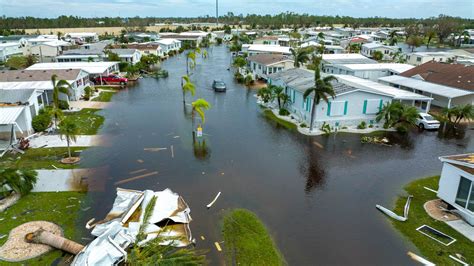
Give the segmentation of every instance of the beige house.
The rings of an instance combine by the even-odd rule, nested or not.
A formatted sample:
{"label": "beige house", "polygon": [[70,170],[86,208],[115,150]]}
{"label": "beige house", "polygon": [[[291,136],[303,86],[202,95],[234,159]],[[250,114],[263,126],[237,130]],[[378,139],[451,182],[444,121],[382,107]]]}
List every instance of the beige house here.
{"label": "beige house", "polygon": [[277,73],[294,67],[294,61],[287,56],[279,54],[256,54],[258,55],[251,56],[247,58],[249,68],[254,78],[257,79],[261,78],[266,80],[270,74]]}

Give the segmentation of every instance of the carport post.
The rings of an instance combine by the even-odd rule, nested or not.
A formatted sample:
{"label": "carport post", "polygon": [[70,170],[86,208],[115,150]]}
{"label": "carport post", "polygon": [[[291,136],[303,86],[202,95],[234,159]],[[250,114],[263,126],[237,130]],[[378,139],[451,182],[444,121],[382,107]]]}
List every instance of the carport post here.
{"label": "carport post", "polygon": [[102,74],[99,74],[100,78],[100,84],[103,85]]}
{"label": "carport post", "polygon": [[449,98],[447,109],[448,107],[448,109],[451,108],[451,102],[452,98]]}
{"label": "carport post", "polygon": [[424,112],[429,113],[431,102],[431,100],[427,101],[426,111]]}

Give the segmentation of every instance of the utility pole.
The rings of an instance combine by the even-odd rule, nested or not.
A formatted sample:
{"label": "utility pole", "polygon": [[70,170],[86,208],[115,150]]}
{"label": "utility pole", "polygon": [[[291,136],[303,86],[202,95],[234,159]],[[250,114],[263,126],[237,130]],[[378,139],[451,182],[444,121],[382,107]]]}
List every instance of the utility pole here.
{"label": "utility pole", "polygon": [[219,25],[219,21],[218,6],[218,0],[216,0],[216,27],[220,26]]}

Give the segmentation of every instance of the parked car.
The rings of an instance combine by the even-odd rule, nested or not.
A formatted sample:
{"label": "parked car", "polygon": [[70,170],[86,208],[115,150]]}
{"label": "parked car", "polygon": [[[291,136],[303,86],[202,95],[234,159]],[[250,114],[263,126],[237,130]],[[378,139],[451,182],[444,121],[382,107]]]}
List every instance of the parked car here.
{"label": "parked car", "polygon": [[101,84],[101,80],[102,80],[102,84],[116,84],[125,85],[128,83],[128,79],[115,74],[111,74],[113,75],[98,77],[95,80],[96,85],[97,84]]}
{"label": "parked car", "polygon": [[420,129],[438,129],[440,126],[440,122],[430,115],[426,113],[419,113],[419,117],[417,119],[416,123]]}
{"label": "parked car", "polygon": [[225,92],[226,90],[226,85],[223,81],[219,80],[214,80],[212,85],[213,89],[217,92]]}

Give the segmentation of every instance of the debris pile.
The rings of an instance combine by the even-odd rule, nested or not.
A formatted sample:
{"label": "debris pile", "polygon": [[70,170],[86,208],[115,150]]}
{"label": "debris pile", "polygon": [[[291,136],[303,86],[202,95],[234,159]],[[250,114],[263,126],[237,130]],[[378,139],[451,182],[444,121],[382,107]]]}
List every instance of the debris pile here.
{"label": "debris pile", "polygon": [[[168,189],[158,192],[154,192],[150,190],[140,191],[117,188],[117,196],[111,210],[103,220],[93,224],[88,223],[88,228],[93,228],[91,234],[98,237],[87,245],[75,258],[72,265],[108,265],[117,264],[127,259],[127,249],[136,243],[137,237],[144,220],[148,222],[145,226],[144,232],[146,236],[141,242],[137,243],[138,247],[143,245],[159,236],[164,238],[162,245],[172,245],[178,247],[184,247],[189,245],[194,242],[190,231],[189,224],[192,220],[190,214],[190,208],[182,197]],[[145,219],[145,210],[149,202],[156,196],[156,200],[150,219]]]}

